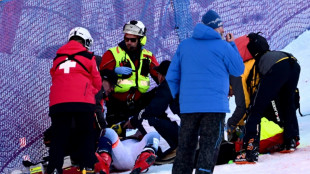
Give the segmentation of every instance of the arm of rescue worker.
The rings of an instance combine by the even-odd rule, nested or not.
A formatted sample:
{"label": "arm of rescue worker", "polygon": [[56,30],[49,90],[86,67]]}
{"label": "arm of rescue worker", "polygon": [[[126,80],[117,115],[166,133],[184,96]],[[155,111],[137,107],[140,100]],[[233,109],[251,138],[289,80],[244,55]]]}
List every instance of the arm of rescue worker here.
{"label": "arm of rescue worker", "polygon": [[100,67],[100,64],[102,60],[102,57],[97,55],[95,55],[96,59],[96,65],[99,71]]}
{"label": "arm of rescue worker", "polygon": [[102,86],[102,82],[101,77],[99,71],[97,67],[96,59],[94,55],[91,62],[92,66],[91,67],[92,83],[93,87],[94,85],[95,91],[94,89],[94,94],[97,94],[100,90]]}
{"label": "arm of rescue worker", "polygon": [[225,66],[226,66],[229,73],[229,74],[237,77],[242,75],[244,71],[244,66],[243,61],[234,42],[226,42],[226,46],[225,48],[226,50],[224,56],[224,60]]}
{"label": "arm of rescue worker", "polygon": [[129,67],[121,66],[123,67],[116,67],[114,71],[115,71],[116,74],[123,75],[131,75],[132,73],[132,69]]}
{"label": "arm of rescue worker", "polygon": [[155,96],[157,92],[158,86],[157,86],[152,89],[153,90],[148,91],[141,96],[137,104],[138,104],[140,108],[146,108],[151,102]]}
{"label": "arm of rescue worker", "polygon": [[229,126],[231,126],[236,127],[236,126],[238,123],[243,117],[246,112],[246,108],[244,91],[242,82],[242,78],[241,76],[237,77],[233,76],[230,76],[230,84],[232,87],[234,97],[235,95],[235,100],[236,106],[235,110],[231,117],[228,119],[227,124]]}
{"label": "arm of rescue worker", "polygon": [[[255,59],[251,59],[245,62],[244,61],[245,68],[244,72],[241,77],[242,84],[244,96],[245,105],[245,109],[247,109],[249,107],[250,101],[250,91],[248,91],[249,88],[247,83],[247,79],[249,78],[253,78],[254,77],[249,77],[250,72],[254,65],[255,61]],[[246,116],[246,114],[243,114],[242,118],[240,119],[236,125],[244,125],[244,119]],[[227,124],[234,124],[237,120],[232,120],[231,119],[232,123],[230,123],[230,119],[228,119]]]}
{"label": "arm of rescue worker", "polygon": [[178,48],[171,62],[167,72],[166,79],[171,92],[172,97],[175,99],[178,94],[179,94],[180,86],[181,71],[180,58],[180,47],[182,44],[183,43],[179,44]]}
{"label": "arm of rescue worker", "polygon": [[101,70],[105,69],[114,70],[115,66],[116,66],[116,62],[113,55],[111,51],[107,50],[109,51],[107,51],[103,54],[101,62],[99,68]]}
{"label": "arm of rescue worker", "polygon": [[249,60],[245,62],[244,61],[245,68],[244,72],[242,76],[242,82],[245,96],[245,100],[246,108],[248,108],[250,104],[251,98],[250,100],[250,95],[251,91],[248,90],[250,86],[247,86],[252,84],[247,84],[247,80],[248,78],[253,79],[255,78],[253,77],[249,77],[250,72],[254,65],[255,61],[255,59],[251,59]]}
{"label": "arm of rescue worker", "polygon": [[[133,116],[127,123],[130,122],[130,126],[131,124],[133,128],[137,128],[142,122],[142,115],[145,111],[145,108],[149,106],[156,97],[159,86],[156,86],[158,87],[154,87],[151,91],[149,91],[142,96],[139,104],[143,109],[137,114],[133,115]],[[126,125],[128,124],[124,124]]]}
{"label": "arm of rescue worker", "polygon": [[53,66],[55,66],[53,61],[53,64],[50,70],[50,74],[52,78],[53,77],[55,72],[55,67]]}
{"label": "arm of rescue worker", "polygon": [[135,115],[129,120],[128,120],[124,126],[124,128],[129,128],[131,126],[133,128],[138,128],[138,126],[142,124],[143,119],[139,119],[140,115],[144,112],[144,109],[143,109],[140,111],[141,112]]}
{"label": "arm of rescue worker", "polygon": [[155,67],[159,65],[159,64],[154,55],[151,55],[153,56],[149,59],[151,59],[150,68],[150,74],[152,78],[156,83],[157,84],[159,83],[158,80],[157,76],[158,78],[158,76],[157,72],[153,69]]}
{"label": "arm of rescue worker", "polygon": [[101,127],[99,128],[102,129],[106,128],[106,123],[103,112],[103,108],[104,98],[106,98],[106,94],[105,96],[103,86],[100,91],[95,95],[96,103],[95,109],[96,119],[97,124]]}
{"label": "arm of rescue worker", "polygon": [[55,70],[53,66],[50,70],[50,74],[52,78],[55,72]]}
{"label": "arm of rescue worker", "polygon": [[145,109],[141,116],[142,118],[151,117],[156,117],[161,115],[165,113],[166,109],[167,109],[169,104],[173,99],[169,89],[168,85],[166,81],[163,81],[159,86],[155,94],[155,96],[151,101],[150,103]]}

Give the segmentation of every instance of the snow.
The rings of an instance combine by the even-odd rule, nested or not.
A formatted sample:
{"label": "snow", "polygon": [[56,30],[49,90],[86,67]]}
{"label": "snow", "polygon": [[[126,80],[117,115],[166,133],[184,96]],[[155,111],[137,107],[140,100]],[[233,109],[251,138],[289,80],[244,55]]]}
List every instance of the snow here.
{"label": "snow", "polygon": [[[298,113],[298,117],[300,129],[300,145],[294,153],[285,154],[277,153],[261,155],[259,157],[259,163],[252,165],[239,165],[233,164],[217,165],[214,170],[214,174],[233,173],[269,174],[297,173],[309,173],[310,169],[310,116],[302,117],[301,118]],[[310,61],[307,60],[310,58],[310,31],[306,31],[282,50],[292,53],[298,60],[301,66],[301,72],[298,87],[300,89],[301,101],[301,111],[304,115],[310,113],[310,101],[307,97],[309,96],[310,92]],[[170,174],[172,169],[172,164],[165,164],[167,165],[156,166],[152,166],[147,173],[150,174]],[[233,112],[235,106],[233,97],[230,101],[230,107]],[[231,114],[227,114],[227,118],[230,117]],[[126,174],[131,172],[124,172],[121,174]]]}

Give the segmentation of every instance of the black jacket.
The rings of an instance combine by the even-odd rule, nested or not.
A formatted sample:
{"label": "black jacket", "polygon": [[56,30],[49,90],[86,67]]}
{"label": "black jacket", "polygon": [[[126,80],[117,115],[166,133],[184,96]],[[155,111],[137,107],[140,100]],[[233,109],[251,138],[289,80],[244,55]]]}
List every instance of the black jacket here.
{"label": "black jacket", "polygon": [[229,77],[230,80],[230,84],[232,88],[235,99],[236,106],[235,110],[230,118],[228,119],[227,124],[230,126],[236,126],[240,120],[244,117],[244,115],[246,112],[246,105],[244,92],[242,82],[242,77],[240,76],[238,77],[232,76]]}
{"label": "black jacket", "polygon": [[[169,105],[171,110],[174,114],[179,114],[180,112],[178,98],[174,99],[173,98],[166,80],[164,80],[157,88],[152,90],[156,90],[154,98],[152,99],[150,103],[144,110],[140,112],[141,116],[141,118],[155,117],[164,119],[170,119],[168,118],[167,118],[167,114],[165,112]],[[135,128],[138,123],[139,125],[139,115],[135,115],[131,120],[131,123]]]}

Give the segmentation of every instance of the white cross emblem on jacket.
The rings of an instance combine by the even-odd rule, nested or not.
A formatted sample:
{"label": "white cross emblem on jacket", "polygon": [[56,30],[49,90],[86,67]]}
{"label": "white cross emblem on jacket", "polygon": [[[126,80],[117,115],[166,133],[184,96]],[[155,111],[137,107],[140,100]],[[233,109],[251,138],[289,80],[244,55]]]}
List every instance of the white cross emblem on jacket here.
{"label": "white cross emblem on jacket", "polygon": [[76,62],[75,61],[67,60],[66,62],[62,63],[59,67],[59,69],[64,69],[64,73],[66,74],[70,73],[70,68],[76,67]]}

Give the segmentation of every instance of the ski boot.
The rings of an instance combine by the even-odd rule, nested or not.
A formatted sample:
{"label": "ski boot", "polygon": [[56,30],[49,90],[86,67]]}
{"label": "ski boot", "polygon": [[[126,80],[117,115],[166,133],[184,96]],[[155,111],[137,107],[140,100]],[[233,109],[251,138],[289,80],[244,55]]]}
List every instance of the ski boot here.
{"label": "ski boot", "polygon": [[283,148],[280,152],[281,153],[290,153],[295,151],[297,147],[297,143],[299,143],[295,140],[297,139],[292,139],[286,143],[284,143]]}
{"label": "ski boot", "polygon": [[160,157],[157,157],[155,162],[154,165],[160,165],[173,163],[176,156],[176,153],[177,149],[174,149],[174,150],[164,156]]}
{"label": "ski boot", "polygon": [[139,155],[136,161],[133,169],[130,174],[139,174],[143,171],[147,169],[153,164],[154,164],[156,157],[154,150],[150,148],[147,148]]}
{"label": "ski boot", "polygon": [[238,154],[235,160],[235,163],[238,164],[255,164],[258,160],[259,151],[258,149],[258,145],[255,141],[254,143],[254,138],[251,138],[248,142],[245,151],[241,151],[239,155]]}
{"label": "ski boot", "polygon": [[111,155],[106,152],[104,152],[100,154],[96,153],[95,154],[99,162],[98,161],[95,165],[95,171],[96,173],[105,174],[109,174],[110,167],[112,160]]}

